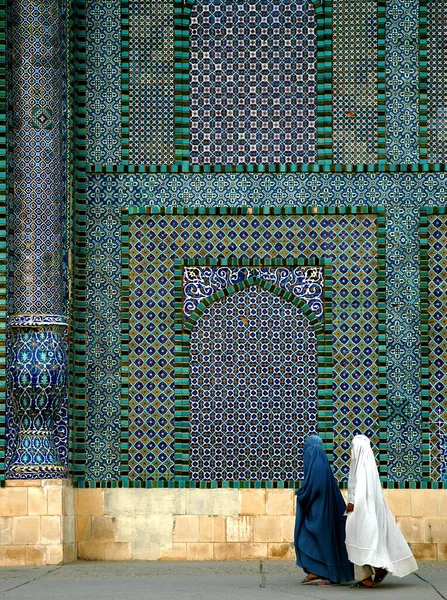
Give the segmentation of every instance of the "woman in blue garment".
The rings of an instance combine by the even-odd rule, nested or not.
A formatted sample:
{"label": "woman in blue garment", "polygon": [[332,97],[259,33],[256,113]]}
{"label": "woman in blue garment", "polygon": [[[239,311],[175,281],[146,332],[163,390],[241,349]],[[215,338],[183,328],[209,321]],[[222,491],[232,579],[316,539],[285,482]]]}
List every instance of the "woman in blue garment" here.
{"label": "woman in blue garment", "polygon": [[304,569],[307,575],[302,584],[317,582],[321,585],[351,581],[354,577],[353,566],[348,559],[345,541],[345,504],[323,448],[323,443],[320,437],[314,435],[307,438],[304,447],[304,480],[300,489],[296,490],[297,501],[294,539],[297,565]]}

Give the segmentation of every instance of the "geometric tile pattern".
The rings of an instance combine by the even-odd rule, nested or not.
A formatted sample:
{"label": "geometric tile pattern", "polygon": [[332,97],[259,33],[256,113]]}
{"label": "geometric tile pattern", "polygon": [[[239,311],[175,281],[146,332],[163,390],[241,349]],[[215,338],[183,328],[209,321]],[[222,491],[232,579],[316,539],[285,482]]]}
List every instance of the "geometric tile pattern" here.
{"label": "geometric tile pattern", "polygon": [[[339,204],[385,206],[387,210],[386,299],[387,323],[387,365],[386,382],[388,390],[387,435],[388,485],[422,481],[420,377],[418,231],[419,207],[429,204],[445,206],[447,195],[447,175],[443,173],[396,173],[318,174],[249,175],[242,173],[216,175],[192,174],[187,176],[175,174],[141,175],[89,175],[87,182],[88,206],[82,207],[77,221],[80,233],[77,246],[80,276],[76,279],[79,320],[88,317],[99,303],[104,307],[104,314],[97,310],[97,326],[88,328],[88,351],[82,337],[77,335],[74,360],[79,370],[75,375],[77,407],[83,406],[85,395],[85,381],[92,377],[91,370],[85,368],[86,355],[91,357],[90,348],[99,341],[108,340],[107,353],[119,363],[121,357],[119,278],[113,275],[113,270],[120,268],[121,259],[120,242],[121,208],[130,205],[142,206],[159,205],[244,206],[320,205],[336,208]],[[85,428],[100,408],[98,404],[87,417],[79,408],[76,417],[75,437],[78,449],[78,470],[80,478],[85,477],[93,451],[87,448],[86,464],[82,458],[85,441]],[[113,367],[94,384],[115,407],[115,414],[120,414],[120,370]],[[95,272],[107,276],[107,284],[95,290],[85,309],[85,293],[92,288],[92,280],[85,281],[84,266],[88,254],[89,265],[96,265]],[[119,442],[114,445],[115,463],[100,478],[120,480]],[[108,421],[94,431],[96,437],[104,436],[108,428],[116,426]],[[102,236],[94,251],[86,250],[86,239],[89,245],[100,230]],[[87,237],[83,232],[85,214],[88,225]],[[112,378],[115,386],[109,394],[109,388]],[[105,222],[109,223],[107,233],[104,228]],[[420,485],[432,485],[428,480]]]}
{"label": "geometric tile pattern", "polygon": [[155,479],[173,476],[173,404],[174,382],[173,295],[174,259],[186,256],[191,258],[218,255],[224,257],[242,255],[254,260],[273,255],[283,259],[293,258],[296,251],[303,257],[323,257],[333,260],[333,267],[334,443],[334,468],[341,479],[348,473],[349,437],[355,431],[367,432],[378,443],[379,421],[379,374],[377,370],[379,355],[379,318],[377,302],[379,285],[377,216],[366,214],[327,216],[323,214],[286,215],[223,215],[219,218],[198,213],[189,215],[128,215],[129,321],[129,442],[129,478]]}
{"label": "geometric tile pattern", "polygon": [[256,276],[261,279],[271,282],[277,286],[286,289],[305,302],[321,321],[323,314],[323,272],[322,268],[315,266],[288,268],[250,267],[232,267],[186,266],[183,275],[183,316],[186,321],[202,300],[218,291]]}
{"label": "geometric tile pattern", "polygon": [[101,164],[105,165],[118,164],[121,160],[121,13],[120,0],[104,0],[100,2],[93,0],[87,0],[85,9],[87,33],[86,56],[86,161],[90,164]]}
{"label": "geometric tile pattern", "polygon": [[387,78],[386,83],[386,127],[387,161],[391,163],[417,163],[419,159],[419,102],[418,87],[419,71],[418,67],[419,37],[418,0],[389,0],[386,4],[386,44],[387,48],[386,59]]}
{"label": "geometric tile pattern", "polygon": [[134,164],[172,164],[174,159],[174,0],[158,0],[154,2],[143,0],[128,0],[129,37],[128,52],[128,127],[129,161]]}
{"label": "geometric tile pattern", "polygon": [[427,54],[426,58],[427,70],[426,74],[427,108],[427,160],[431,163],[447,163],[447,78],[445,66],[447,61],[447,32],[446,28],[447,4],[441,0],[426,0],[426,24]]}
{"label": "geometric tile pattern", "polygon": [[297,480],[303,477],[302,449],[306,437],[317,432],[317,342],[314,329],[301,310],[278,296],[253,286],[214,303],[206,309],[191,332],[190,351],[190,478],[194,480],[239,480],[243,481],[280,480]]}
{"label": "geometric tile pattern", "polygon": [[423,348],[422,355],[427,357],[428,364],[423,362],[423,371],[428,397],[428,405],[423,414],[427,411],[426,433],[429,439],[424,438],[424,442],[427,446],[427,461],[429,461],[429,470],[425,475],[436,481],[447,481],[447,378],[445,366],[447,362],[446,334],[447,314],[447,292],[445,283],[447,278],[447,215],[442,211],[435,211],[420,221],[425,221],[425,231],[421,232],[423,255],[421,249],[421,293],[425,303],[421,303],[421,312],[426,318],[427,337],[428,345]]}
{"label": "geometric tile pattern", "polygon": [[376,163],[378,159],[378,93],[377,89],[378,69],[377,63],[378,49],[377,2],[373,0],[362,0],[355,2],[348,0],[339,0],[333,3],[333,163],[347,164]]}
{"label": "geometric tile pattern", "polygon": [[212,2],[198,0],[194,5],[191,14],[190,45],[191,50],[190,69],[190,163],[195,164],[274,164],[315,162],[317,146],[316,123],[317,100],[316,83],[316,20],[314,8],[311,1],[292,2],[288,0],[254,1],[247,2],[216,0]]}

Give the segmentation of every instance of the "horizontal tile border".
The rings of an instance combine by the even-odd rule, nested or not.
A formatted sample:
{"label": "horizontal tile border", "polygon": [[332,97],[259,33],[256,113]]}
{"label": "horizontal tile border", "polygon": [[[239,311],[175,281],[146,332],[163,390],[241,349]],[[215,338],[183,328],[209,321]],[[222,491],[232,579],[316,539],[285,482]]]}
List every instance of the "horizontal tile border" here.
{"label": "horizontal tile border", "polygon": [[[186,487],[175,484],[177,479],[151,481],[129,480],[128,475],[128,377],[129,359],[128,355],[129,291],[129,221],[131,217],[142,214],[153,215],[269,215],[377,215],[377,252],[378,295],[377,302],[378,311],[379,371],[379,454],[378,458],[380,476],[384,487],[390,485],[405,488],[406,482],[387,482],[387,429],[386,336],[386,209],[381,206],[376,207],[366,206],[290,206],[281,207],[269,206],[240,207],[210,206],[195,207],[181,206],[129,206],[122,208],[122,345],[122,379],[121,400],[122,404],[121,421],[122,430],[121,441],[121,481],[108,482],[104,481],[99,482],[89,481],[78,477],[77,482],[85,487],[105,487],[120,483],[127,487],[136,487],[136,483],[143,484],[138,487]],[[207,488],[214,482],[196,482],[182,478],[182,483],[190,487]],[[235,487],[235,483],[241,483],[245,487],[258,487],[259,482],[222,482],[221,487]],[[281,487],[288,487],[288,482],[270,482]],[[292,481],[290,487],[297,487],[298,483]],[[340,483],[342,489],[344,484]],[[226,262],[231,263],[231,259]]]}
{"label": "horizontal tile border", "polygon": [[[215,302],[254,286],[267,291],[301,309],[314,330],[317,339],[318,373],[318,432],[324,443],[325,450],[331,462],[333,455],[332,370],[332,282],[332,262],[324,259],[312,261],[302,259],[288,260],[273,259],[261,260],[234,259],[230,260],[197,260],[175,261],[175,479],[189,479],[189,391],[190,335],[195,324],[200,318],[205,310]],[[195,309],[185,324],[183,320],[183,270],[185,266],[242,266],[257,267],[276,266],[280,267],[311,266],[312,262],[316,266],[322,265],[324,280],[324,316],[322,324],[306,303],[290,292],[258,277],[253,277],[219,291],[202,300]]]}

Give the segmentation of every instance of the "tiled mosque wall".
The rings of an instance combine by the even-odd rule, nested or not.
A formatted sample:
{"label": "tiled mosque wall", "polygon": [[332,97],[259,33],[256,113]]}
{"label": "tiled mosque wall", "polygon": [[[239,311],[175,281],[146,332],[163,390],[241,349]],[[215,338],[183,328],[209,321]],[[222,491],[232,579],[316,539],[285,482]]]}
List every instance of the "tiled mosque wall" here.
{"label": "tiled mosque wall", "polygon": [[[350,439],[358,432],[372,437],[386,497],[417,558],[446,559],[445,505],[447,466],[445,387],[445,289],[447,180],[444,147],[447,134],[441,65],[445,50],[441,0],[375,2],[263,0],[231,1],[75,0],[71,10],[72,128],[72,221],[70,361],[70,475],[74,488],[77,531],[58,540],[85,559],[290,559],[292,555],[293,491],[302,477],[301,445],[307,434],[319,431],[342,489],[347,487]],[[25,562],[50,561],[41,529],[38,539],[24,542]],[[0,494],[4,519],[35,518],[35,513],[10,514],[8,486]],[[13,547],[16,524],[11,523],[11,537],[1,544]],[[48,517],[48,500],[38,518]]]}

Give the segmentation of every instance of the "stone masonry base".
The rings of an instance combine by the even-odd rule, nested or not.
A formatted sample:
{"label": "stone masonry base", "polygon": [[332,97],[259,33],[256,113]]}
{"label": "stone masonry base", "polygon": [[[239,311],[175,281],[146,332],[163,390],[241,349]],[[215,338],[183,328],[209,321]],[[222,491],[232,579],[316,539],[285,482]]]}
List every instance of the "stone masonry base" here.
{"label": "stone masonry base", "polygon": [[[241,490],[219,489],[214,490],[158,489],[74,489],[66,481],[8,482],[6,487],[0,489],[0,565],[6,566],[63,564],[76,559],[99,560],[256,560],[264,559],[294,560],[293,541],[295,502],[293,490]],[[418,560],[447,560],[447,490],[387,490],[385,496],[398,524]]]}

